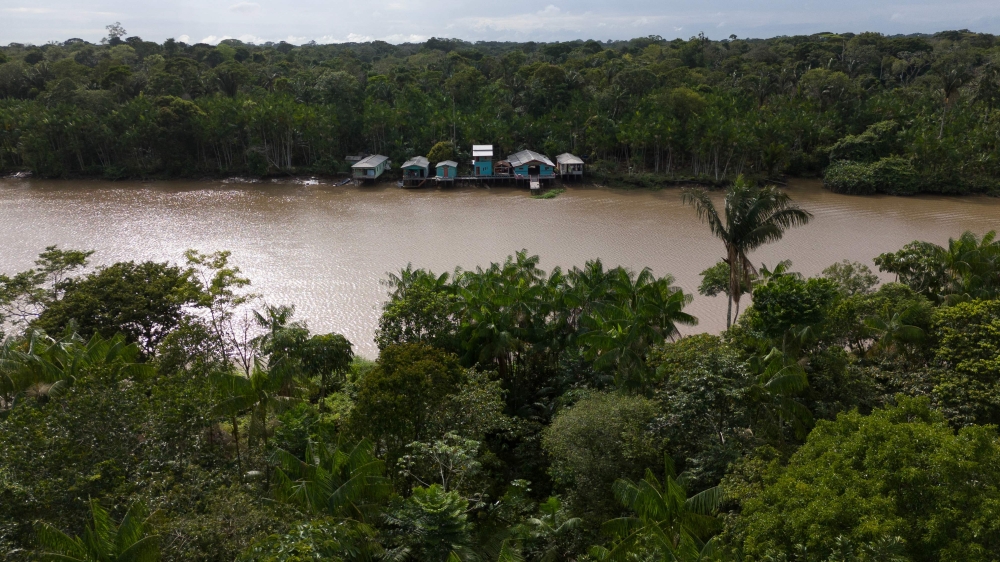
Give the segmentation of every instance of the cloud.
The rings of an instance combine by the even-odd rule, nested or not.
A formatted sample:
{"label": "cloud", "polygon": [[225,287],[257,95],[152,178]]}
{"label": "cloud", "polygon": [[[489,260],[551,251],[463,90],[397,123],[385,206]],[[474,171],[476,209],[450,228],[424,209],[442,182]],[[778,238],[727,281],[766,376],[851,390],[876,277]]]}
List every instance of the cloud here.
{"label": "cloud", "polygon": [[232,36],[226,35],[219,37],[215,35],[209,35],[201,40],[200,42],[203,43],[215,45],[224,40],[232,38],[230,37]]}
{"label": "cloud", "polygon": [[260,4],[253,2],[240,2],[229,7],[230,11],[239,13],[250,14],[258,12],[260,8]]}
{"label": "cloud", "polygon": [[41,14],[52,13],[54,10],[46,8],[37,8],[19,7],[14,8],[5,8],[1,11],[8,12],[26,14]]}
{"label": "cloud", "polygon": [[179,35],[181,36],[177,37],[177,41],[179,41],[185,43],[189,43],[191,38],[187,35]]}
{"label": "cloud", "polygon": [[267,41],[260,37],[250,34],[243,34],[238,37],[239,40],[245,43],[254,44],[263,43]]}

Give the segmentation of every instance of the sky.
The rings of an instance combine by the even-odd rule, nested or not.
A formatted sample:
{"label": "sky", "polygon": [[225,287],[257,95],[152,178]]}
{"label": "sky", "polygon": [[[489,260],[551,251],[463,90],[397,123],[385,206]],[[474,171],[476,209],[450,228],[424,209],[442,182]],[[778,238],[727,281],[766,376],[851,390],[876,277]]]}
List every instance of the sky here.
{"label": "sky", "polygon": [[468,40],[545,41],[626,39],[651,35],[687,39],[701,32],[713,39],[735,36],[756,38],[824,32],[850,32],[875,31],[887,34],[910,33],[960,29],[1000,34],[1000,0],[830,0],[822,1],[764,0],[515,0],[493,1],[421,0],[157,0],[0,0],[0,46],[13,42],[39,44],[76,37],[95,42],[106,36],[105,25],[118,21],[129,35],[159,42],[171,37],[188,43],[215,43],[228,37],[256,43],[274,41],[332,43],[383,40],[394,43],[423,41],[432,36]]}

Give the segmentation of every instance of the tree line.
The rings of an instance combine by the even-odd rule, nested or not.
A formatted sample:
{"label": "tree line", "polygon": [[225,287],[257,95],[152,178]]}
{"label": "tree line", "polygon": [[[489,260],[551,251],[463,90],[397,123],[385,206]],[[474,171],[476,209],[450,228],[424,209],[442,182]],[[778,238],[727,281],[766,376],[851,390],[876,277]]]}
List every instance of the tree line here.
{"label": "tree line", "polygon": [[180,263],[122,262],[92,268],[92,252],[48,247],[30,270],[0,277],[0,313],[6,333],[0,352],[0,549],[8,560],[500,561],[681,560],[914,561],[993,560],[1000,547],[1000,364],[1000,242],[994,233],[964,233],[942,246],[918,240],[873,261],[896,280],[882,284],[867,264],[840,262],[807,279],[788,262],[761,264],[748,258],[753,249],[788,234],[812,217],[781,192],[740,178],[728,189],[721,209],[696,188],[682,194],[717,239],[724,259],[704,272],[699,294],[730,297],[729,326],[723,333],[680,337],[678,328],[698,321],[683,310],[693,297],[647,269],[637,272],[593,260],[568,270],[542,270],[538,257],[523,250],[486,267],[442,273],[408,267],[385,277],[387,296],[376,334],[377,360],[357,357],[350,341],[337,333],[316,334],[287,307],[259,296],[226,253],[187,252]]}
{"label": "tree line", "polygon": [[362,152],[386,154],[399,163],[445,142],[437,154],[467,162],[472,143],[494,144],[501,156],[527,147],[552,155],[568,151],[585,157],[589,171],[601,180],[647,187],[692,180],[722,185],[741,174],[756,178],[823,175],[829,188],[846,193],[991,192],[996,190],[1000,89],[1000,47],[995,36],[965,30],[906,36],[854,33],[714,41],[701,36],[667,41],[657,36],[610,42],[512,43],[432,39],[420,44],[357,43],[332,45],[248,44],[228,38],[217,45],[143,41],[117,25],[100,45],[76,39],[39,46],[15,44],[0,48],[0,172],[30,171],[45,176],[157,177],[346,172],[345,156]]}

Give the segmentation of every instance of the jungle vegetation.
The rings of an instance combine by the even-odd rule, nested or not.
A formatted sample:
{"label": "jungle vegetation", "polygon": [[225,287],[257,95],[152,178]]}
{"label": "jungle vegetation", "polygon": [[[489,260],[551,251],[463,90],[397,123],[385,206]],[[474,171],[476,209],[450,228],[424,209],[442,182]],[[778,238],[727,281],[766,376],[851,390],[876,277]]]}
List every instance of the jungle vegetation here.
{"label": "jungle vegetation", "polygon": [[627,41],[539,43],[468,42],[434,38],[419,44],[358,43],[329,45],[247,44],[230,38],[216,45],[145,41],[114,25],[100,45],[73,38],[40,46],[16,44],[0,47],[0,173],[30,171],[43,176],[150,177],[311,174],[347,172],[346,156],[363,152],[387,154],[397,164],[417,154],[468,162],[471,143],[495,144],[499,157],[527,147],[551,155],[569,151],[586,158],[588,173],[600,181],[635,186],[661,186],[683,181],[723,186],[742,173],[754,179],[823,175],[828,188],[847,193],[996,192],[1000,168],[996,155],[1000,136],[1000,44],[995,36],[963,30],[908,36],[854,33],[712,41],[701,35],[686,40],[645,37]]}
{"label": "jungle vegetation", "polygon": [[[1000,546],[1000,244],[995,233],[961,233],[944,247],[918,240],[873,262],[895,281],[882,283],[867,264],[840,262],[811,278],[795,272],[791,261],[759,265],[731,247],[737,239],[762,244],[787,234],[809,214],[771,188],[739,180],[727,191],[724,212],[702,206],[722,256],[739,256],[705,271],[701,294],[738,292],[750,297],[722,334],[693,334],[697,320],[684,311],[693,297],[647,269],[636,272],[592,260],[571,269],[542,270],[538,258],[523,250],[485,267],[441,273],[407,267],[385,277],[387,296],[375,338],[380,352],[374,361],[354,355],[352,343],[338,333],[316,334],[287,306],[258,295],[226,253],[187,252],[179,263],[128,262],[92,267],[93,252],[48,247],[30,270],[0,277],[0,313],[7,332],[0,350],[0,546],[5,560],[152,561],[356,561],[471,562],[788,560],[806,562],[995,560]],[[703,201],[700,191],[687,191],[688,201]]]}

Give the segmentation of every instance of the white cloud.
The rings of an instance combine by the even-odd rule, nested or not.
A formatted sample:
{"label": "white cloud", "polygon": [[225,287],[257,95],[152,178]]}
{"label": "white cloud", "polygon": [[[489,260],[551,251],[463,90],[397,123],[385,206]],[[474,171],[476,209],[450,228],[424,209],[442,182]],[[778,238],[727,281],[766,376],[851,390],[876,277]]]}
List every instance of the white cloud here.
{"label": "white cloud", "polygon": [[556,6],[552,5],[548,5],[542,10],[537,13],[544,16],[557,15],[562,11]]}
{"label": "white cloud", "polygon": [[190,38],[189,36],[185,34],[186,35],[180,35],[176,40],[184,43],[188,43],[190,42]]}
{"label": "white cloud", "polygon": [[244,34],[238,37],[238,39],[243,42],[252,44],[263,43],[267,41],[260,37],[250,34]]}
{"label": "white cloud", "polygon": [[52,13],[54,10],[46,8],[37,8],[19,7],[14,8],[5,8],[1,11],[8,12],[26,14],[39,14]]}
{"label": "white cloud", "polygon": [[234,38],[229,35],[224,35],[220,36],[210,35],[202,40],[201,43],[205,43],[213,45],[217,45],[223,41]]}
{"label": "white cloud", "polygon": [[240,2],[229,7],[230,11],[249,14],[258,12],[260,8],[260,4],[253,2]]}

